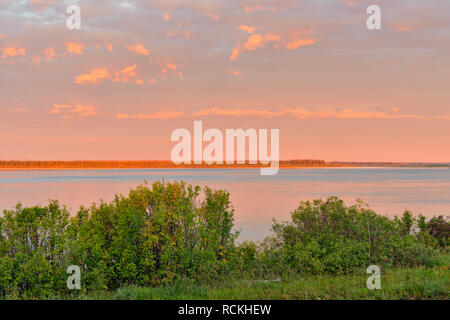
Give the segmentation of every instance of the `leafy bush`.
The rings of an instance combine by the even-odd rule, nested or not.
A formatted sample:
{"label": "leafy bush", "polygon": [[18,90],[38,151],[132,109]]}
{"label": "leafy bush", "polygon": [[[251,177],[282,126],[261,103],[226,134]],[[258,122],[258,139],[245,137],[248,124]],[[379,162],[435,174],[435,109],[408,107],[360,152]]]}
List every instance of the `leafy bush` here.
{"label": "leafy bush", "polygon": [[[19,203],[14,210],[6,210],[0,218],[0,297],[15,298],[36,298],[84,295],[94,291],[110,291],[121,287],[172,286],[177,283],[206,282],[212,280],[236,278],[254,279],[260,277],[267,279],[294,274],[337,274],[350,273],[373,264],[384,267],[431,266],[448,266],[448,249],[449,223],[441,217],[427,221],[421,216],[416,218],[408,211],[400,218],[391,219],[376,214],[360,201],[348,208],[336,197],[310,202],[301,202],[292,215],[292,221],[272,224],[273,235],[258,243],[247,241],[237,244],[238,233],[233,230],[234,212],[227,192],[206,187],[202,190],[182,182],[167,183],[155,182],[151,188],[144,184],[130,191],[128,196],[116,196],[111,203],[101,202],[88,208],[82,208],[71,218],[67,209],[56,201],[51,201],[48,206],[24,208]],[[78,265],[81,269],[82,291],[69,291],[66,286],[68,265]]]}
{"label": "leafy bush", "polygon": [[78,265],[82,269],[83,290],[107,290],[127,285],[152,285],[169,282],[176,277],[199,278],[213,278],[230,271],[231,260],[234,253],[237,233],[233,232],[233,211],[227,192],[205,188],[200,202],[200,187],[187,186],[183,183],[167,183],[155,182],[151,189],[146,186],[141,186],[130,192],[128,197],[118,196],[110,203],[93,204],[89,209],[81,208],[75,217],[69,219],[69,214],[65,207],[61,208],[55,200],[46,207],[23,208],[19,204],[15,210],[5,211],[0,221],[0,294],[12,297],[38,297],[53,296],[59,293],[69,293],[66,288],[66,269],[68,265]]}
{"label": "leafy bush", "polygon": [[199,202],[200,187],[187,186],[183,183],[165,183],[155,182],[151,190],[144,185],[130,191],[129,197],[117,196],[111,204],[102,203],[87,210],[82,210],[71,222],[71,261],[81,267],[86,275],[86,280],[92,287],[108,289],[126,285],[151,285],[168,282],[177,277],[213,277],[227,270],[227,264],[233,251],[236,234],[232,232],[233,214],[228,193],[204,188],[204,201]]}
{"label": "leafy bush", "polygon": [[66,236],[65,231],[69,221],[69,213],[65,207],[61,208],[57,201],[51,201],[49,205],[43,208],[39,207],[23,208],[19,203],[14,210],[6,211],[0,219],[0,295],[5,295],[21,297],[37,297],[51,295],[63,289],[66,281],[65,267],[67,263]]}
{"label": "leafy bush", "polygon": [[[334,274],[347,273],[369,265],[374,264],[386,267],[403,266],[431,265],[437,252],[434,248],[423,241],[423,233],[418,230],[419,219],[414,218],[407,210],[401,218],[392,219],[378,215],[360,201],[347,208],[341,200],[335,197],[330,197],[326,201],[320,200],[301,202],[298,207],[292,214],[292,221],[282,223],[274,222],[273,227],[274,235],[272,239],[265,242],[273,244],[264,250],[263,259],[273,250],[272,256],[278,257],[282,261],[277,263],[283,269],[287,268],[296,272],[303,272],[317,274]],[[431,233],[434,238],[443,239],[442,231],[437,236]],[[445,229],[439,223],[439,230]],[[274,262],[272,258],[268,267]]]}

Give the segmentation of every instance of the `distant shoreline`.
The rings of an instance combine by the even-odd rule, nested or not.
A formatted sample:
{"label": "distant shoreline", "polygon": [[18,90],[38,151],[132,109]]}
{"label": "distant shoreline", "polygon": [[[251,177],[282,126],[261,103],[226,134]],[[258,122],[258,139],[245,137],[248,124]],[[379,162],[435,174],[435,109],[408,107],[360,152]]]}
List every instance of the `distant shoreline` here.
{"label": "distant shoreline", "polygon": [[[175,164],[171,161],[165,160],[134,160],[130,161],[122,160],[76,160],[70,161],[48,160],[0,160],[0,171],[11,170],[72,170],[81,169],[85,170],[108,169],[205,169],[258,169],[264,167],[268,167],[271,165],[251,164],[246,163],[242,164],[208,164],[204,163],[200,164]],[[295,159],[291,160],[279,160],[279,169],[324,168],[347,168],[370,167],[389,167],[434,168],[438,167],[445,168],[450,168],[450,163],[432,163],[410,162],[356,162],[334,161],[328,162],[324,160],[310,159]]]}
{"label": "distant shoreline", "polygon": [[[264,165],[251,165],[247,164],[237,165],[231,165],[227,164],[219,165],[215,164],[211,165],[202,164],[202,165],[185,164],[181,165],[176,165],[168,161],[58,161],[57,163],[52,161],[33,161],[29,162],[21,161],[0,161],[0,171],[47,171],[84,170],[107,170],[130,169],[231,169],[257,169],[270,166]],[[450,169],[450,164],[444,163],[380,163],[368,162],[364,163],[350,162],[327,162],[316,160],[292,160],[288,161],[280,161],[279,169],[297,169],[342,168],[433,168]]]}

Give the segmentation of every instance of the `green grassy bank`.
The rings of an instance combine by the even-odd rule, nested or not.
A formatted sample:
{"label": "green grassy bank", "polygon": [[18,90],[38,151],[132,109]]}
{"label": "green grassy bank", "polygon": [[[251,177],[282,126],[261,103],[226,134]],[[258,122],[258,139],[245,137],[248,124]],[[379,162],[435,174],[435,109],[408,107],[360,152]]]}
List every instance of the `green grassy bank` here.
{"label": "green grassy bank", "polygon": [[381,290],[369,290],[366,285],[368,275],[364,274],[334,275],[322,275],[318,276],[308,275],[294,275],[272,280],[232,280],[201,284],[195,282],[191,280],[179,280],[165,286],[151,287],[125,287],[112,292],[98,292],[87,296],[83,295],[72,298],[81,299],[160,300],[205,300],[240,299],[249,300],[256,299],[260,300],[311,299],[325,300],[356,299],[380,299],[384,300],[413,299],[448,299],[450,288],[450,268],[447,266],[437,267],[429,268],[416,268],[400,269],[386,272],[381,274]]}

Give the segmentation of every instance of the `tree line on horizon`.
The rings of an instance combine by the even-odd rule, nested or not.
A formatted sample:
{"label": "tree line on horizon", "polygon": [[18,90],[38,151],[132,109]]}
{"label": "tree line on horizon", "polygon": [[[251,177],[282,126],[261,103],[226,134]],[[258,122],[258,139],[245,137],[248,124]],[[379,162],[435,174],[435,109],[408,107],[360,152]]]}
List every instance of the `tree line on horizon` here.
{"label": "tree line on horizon", "polygon": [[[163,168],[258,168],[270,165],[253,164],[249,164],[247,160],[245,164],[214,164],[210,165],[205,163],[201,164],[176,164],[171,161],[165,160],[72,160],[68,161],[60,160],[0,160],[0,169],[95,169],[140,169]],[[424,163],[416,162],[412,163],[404,162],[354,162],[334,161],[328,162],[324,160],[306,159],[296,159],[292,160],[280,160],[279,167],[284,168],[311,167],[450,167],[450,163]]]}
{"label": "tree line on horizon", "polygon": [[[181,167],[190,168],[196,168],[200,167],[204,168],[219,167],[253,167],[258,168],[262,166],[261,164],[231,164],[209,165],[205,163],[201,165],[193,164],[176,164],[171,161],[157,160],[126,161],[104,160],[99,161],[95,160],[50,161],[5,160],[0,160],[0,168],[10,168],[14,169],[27,168],[65,168],[69,169],[76,168],[177,168]],[[323,160],[297,159],[299,160],[284,160],[280,161],[280,166],[285,167],[322,167],[328,164]]]}
{"label": "tree line on horizon", "polygon": [[[247,160],[245,164],[214,164],[210,165],[205,163],[201,164],[176,164],[171,161],[165,160],[73,160],[69,161],[57,160],[0,160],[0,169],[78,169],[83,168],[88,169],[127,168],[131,169],[148,168],[254,168],[266,167],[270,165],[253,164],[249,164]],[[308,159],[296,159],[292,160],[280,160],[279,167],[284,168],[309,167],[450,167],[450,163],[434,163],[380,162],[352,162],[334,161],[328,162],[324,160]]]}

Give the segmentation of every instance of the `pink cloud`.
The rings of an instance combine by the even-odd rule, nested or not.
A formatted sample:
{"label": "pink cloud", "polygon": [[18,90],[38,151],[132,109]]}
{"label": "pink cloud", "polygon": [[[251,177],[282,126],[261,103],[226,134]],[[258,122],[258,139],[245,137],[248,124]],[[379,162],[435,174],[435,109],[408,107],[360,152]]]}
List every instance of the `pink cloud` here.
{"label": "pink cloud", "polygon": [[241,72],[240,72],[237,70],[233,70],[235,69],[226,71],[226,74],[236,76],[241,76]]}
{"label": "pink cloud", "polygon": [[178,69],[182,66],[173,62],[168,62],[167,64],[163,65],[160,66],[162,67],[161,69],[159,77],[162,79],[165,79],[169,70],[176,76],[181,80],[184,78],[183,73]]}
{"label": "pink cloud", "polygon": [[165,12],[162,14],[162,16],[163,20],[167,22],[171,19],[171,15],[169,13]]}
{"label": "pink cloud", "polygon": [[248,12],[260,11],[264,11],[265,9],[264,7],[260,5],[255,5],[257,6],[245,6],[244,8],[245,12],[250,13]]}
{"label": "pink cloud", "polygon": [[115,82],[130,82],[131,80],[131,78],[133,78],[137,76],[136,71],[137,66],[136,64],[131,66],[126,67],[120,71],[115,73],[115,78],[112,80]]}
{"label": "pink cloud", "polygon": [[[269,43],[274,43],[273,47],[276,48],[284,47],[287,51],[295,50],[301,47],[315,44],[317,41],[309,36],[315,31],[311,30],[301,30],[299,31],[290,32],[281,36],[277,34],[272,33],[268,33],[264,35],[258,34],[254,34],[250,35],[245,43],[236,45],[233,49],[230,58],[230,62],[236,59],[245,51],[253,51],[259,48],[263,48]],[[244,25],[237,28],[251,33],[255,30],[254,29]]]}
{"label": "pink cloud", "polygon": [[367,0],[341,0],[341,3],[349,7],[353,7],[357,5],[365,3],[369,3],[369,1]]}
{"label": "pink cloud", "polygon": [[137,45],[128,46],[127,49],[132,52],[133,52],[137,55],[142,55],[147,56],[149,55],[149,51],[147,50],[143,44],[135,44]]}
{"label": "pink cloud", "polygon": [[312,45],[316,43],[316,40],[312,39],[296,39],[298,40],[293,40],[289,42],[285,45],[286,50],[294,50],[299,48],[300,47],[305,46]]}
{"label": "pink cloud", "polygon": [[206,12],[204,13],[206,17],[210,18],[217,21],[220,19],[220,16],[214,13],[210,12]]}
{"label": "pink cloud", "polygon": [[139,119],[144,120],[157,119],[161,119],[159,120],[178,118],[180,117],[185,113],[181,112],[176,112],[166,111],[164,112],[156,112],[152,114],[142,114],[140,113],[135,115],[131,115],[124,113],[118,113],[116,116],[117,119],[134,119],[132,120]]}
{"label": "pink cloud", "polygon": [[57,58],[57,54],[56,52],[53,48],[49,47],[44,50],[44,54],[45,58],[47,61],[52,61],[56,56]]}
{"label": "pink cloud", "polygon": [[248,25],[241,25],[236,28],[239,30],[244,31],[250,34],[253,34],[256,28],[247,26]]}
{"label": "pink cloud", "polygon": [[62,112],[62,110],[71,108],[71,106],[62,104],[55,104],[54,103],[53,108],[50,112],[52,114],[61,114]]}
{"label": "pink cloud", "polygon": [[407,32],[415,30],[412,27],[404,25],[396,25],[395,27],[394,25],[394,30],[398,31],[402,31]]}
{"label": "pink cloud", "polygon": [[40,64],[40,62],[42,58],[39,56],[33,56],[32,59],[33,63],[37,66],[41,65]]}
{"label": "pink cloud", "polygon": [[229,109],[217,108],[204,109],[196,112],[191,116],[206,116],[210,115],[231,116],[251,116],[249,115],[257,116],[270,117],[268,118],[290,115],[300,119],[324,119],[328,118],[343,119],[427,119],[427,117],[413,114],[395,115],[384,112],[357,111],[350,109],[346,109],[339,111],[327,111],[323,112],[319,111],[311,111],[300,108],[294,108],[286,109],[277,112],[275,111],[251,109]]}
{"label": "pink cloud", "polygon": [[243,51],[253,51],[259,48],[264,48],[267,43],[279,41],[281,37],[276,34],[270,33],[264,35],[256,34],[250,36],[244,44],[240,44],[235,46],[230,57],[230,62],[236,59],[240,56]]}
{"label": "pink cloud", "polygon": [[75,79],[75,83],[78,84],[84,84],[88,83],[92,84],[96,84],[102,81],[107,78],[110,78],[111,76],[109,72],[106,68],[96,68],[98,69],[94,69],[91,73],[87,74],[82,74],[76,77]]}
{"label": "pink cloud", "polygon": [[170,38],[181,38],[190,39],[192,38],[191,34],[192,33],[188,31],[184,31],[178,32],[180,31],[167,30],[169,31],[166,31],[165,35]]}
{"label": "pink cloud", "polygon": [[97,115],[97,113],[92,105],[85,105],[78,103],[73,104],[75,105],[55,104],[49,114],[59,115],[65,119],[71,119],[76,117],[80,118],[87,117],[92,117]]}
{"label": "pink cloud", "polygon": [[79,117],[89,117],[96,116],[97,114],[92,105],[82,105],[78,103],[75,103],[74,107],[70,110],[70,112],[75,114]]}
{"label": "pink cloud", "polygon": [[20,47],[14,47],[10,46],[12,47],[5,47],[3,50],[2,58],[14,57],[19,56],[23,56],[26,54],[26,50],[24,48]]}
{"label": "pink cloud", "polygon": [[84,48],[84,44],[80,43],[64,43],[64,44],[66,48],[66,52],[72,55],[82,55],[83,53]]}

